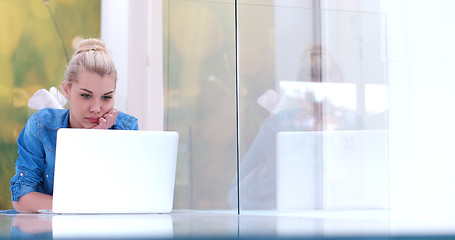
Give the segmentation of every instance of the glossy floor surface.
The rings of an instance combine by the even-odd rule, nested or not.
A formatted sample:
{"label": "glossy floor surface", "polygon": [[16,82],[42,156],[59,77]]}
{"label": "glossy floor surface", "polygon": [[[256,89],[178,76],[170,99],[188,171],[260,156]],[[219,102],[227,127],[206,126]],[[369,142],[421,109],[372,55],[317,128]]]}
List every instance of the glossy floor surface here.
{"label": "glossy floor surface", "polygon": [[399,238],[443,238],[455,236],[455,217],[444,216],[439,213],[405,213],[397,214],[386,211],[323,211],[289,212],[254,211],[243,212],[238,216],[236,212],[228,211],[192,211],[176,210],[169,214],[114,214],[92,215],[18,214],[0,214],[0,238],[24,238],[31,237],[43,239],[49,239],[70,238],[74,239],[89,238],[123,238],[156,238],[160,239],[179,238],[213,238],[232,239],[243,238],[247,239],[280,238],[327,238],[331,239],[360,238],[364,239]]}

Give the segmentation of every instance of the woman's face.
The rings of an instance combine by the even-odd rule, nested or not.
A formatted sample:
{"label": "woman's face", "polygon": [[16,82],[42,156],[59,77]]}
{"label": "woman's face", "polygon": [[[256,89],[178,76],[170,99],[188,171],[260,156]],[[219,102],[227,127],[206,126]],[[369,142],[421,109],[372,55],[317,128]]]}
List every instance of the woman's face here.
{"label": "woman's face", "polygon": [[70,88],[64,81],[63,88],[64,94],[70,103],[69,127],[74,128],[92,128],[98,124],[98,119],[114,107],[114,102],[115,80],[107,76],[102,77],[96,73],[92,73],[85,71],[81,71],[78,76],[77,81],[73,81]]}

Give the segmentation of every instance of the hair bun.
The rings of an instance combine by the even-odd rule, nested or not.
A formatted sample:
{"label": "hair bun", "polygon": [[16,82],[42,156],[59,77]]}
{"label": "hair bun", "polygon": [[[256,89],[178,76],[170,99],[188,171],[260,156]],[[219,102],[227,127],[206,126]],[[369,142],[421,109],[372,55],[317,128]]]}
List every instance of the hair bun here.
{"label": "hair bun", "polygon": [[85,39],[81,41],[78,45],[78,49],[76,50],[75,55],[79,54],[80,53],[91,51],[102,51],[107,53],[106,46],[105,48],[105,43],[99,39],[89,38],[90,39]]}
{"label": "hair bun", "polygon": [[82,71],[86,71],[91,73],[95,73],[102,77],[107,76],[113,80],[117,81],[117,72],[115,66],[111,57],[108,51],[106,50],[105,43],[99,39],[89,38],[90,39],[85,39],[79,42],[77,49],[68,63],[65,72],[64,80],[70,87],[73,82],[78,81],[78,74]]}

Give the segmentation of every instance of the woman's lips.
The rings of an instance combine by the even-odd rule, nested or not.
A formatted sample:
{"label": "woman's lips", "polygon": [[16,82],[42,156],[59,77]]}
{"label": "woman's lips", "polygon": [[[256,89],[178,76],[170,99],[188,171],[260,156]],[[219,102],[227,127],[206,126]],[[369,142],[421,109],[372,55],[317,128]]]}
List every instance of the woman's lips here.
{"label": "woman's lips", "polygon": [[90,122],[93,123],[97,123],[99,118],[97,117],[87,117],[89,118],[85,118]]}

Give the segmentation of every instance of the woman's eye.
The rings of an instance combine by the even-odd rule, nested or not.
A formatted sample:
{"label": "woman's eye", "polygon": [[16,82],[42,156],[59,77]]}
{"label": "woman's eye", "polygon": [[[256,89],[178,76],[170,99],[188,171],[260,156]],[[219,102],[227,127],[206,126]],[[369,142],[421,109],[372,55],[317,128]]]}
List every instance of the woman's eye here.
{"label": "woman's eye", "polygon": [[112,96],[103,96],[103,98],[102,96],[103,100],[108,100],[112,99]]}
{"label": "woman's eye", "polygon": [[90,98],[90,95],[88,94],[81,94],[82,97],[86,99]]}

